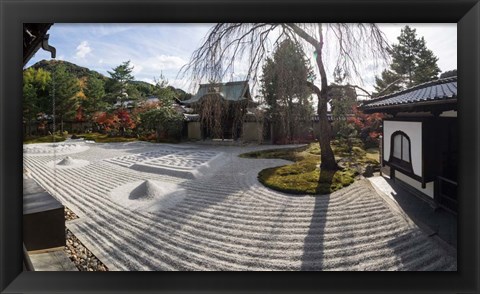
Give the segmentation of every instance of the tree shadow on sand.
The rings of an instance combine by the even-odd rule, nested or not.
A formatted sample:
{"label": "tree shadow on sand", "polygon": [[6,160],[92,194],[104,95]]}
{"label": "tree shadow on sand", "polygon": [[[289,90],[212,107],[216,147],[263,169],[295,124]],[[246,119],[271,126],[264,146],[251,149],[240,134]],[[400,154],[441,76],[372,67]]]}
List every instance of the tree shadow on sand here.
{"label": "tree shadow on sand", "polygon": [[330,200],[330,187],[332,184],[335,171],[326,171],[320,170],[319,181],[317,189],[320,195],[315,196],[315,205],[312,213],[312,217],[309,229],[304,241],[304,248],[303,252],[301,270],[306,271],[313,271],[322,270],[324,266],[323,262],[324,256],[324,236],[326,221],[326,216]]}

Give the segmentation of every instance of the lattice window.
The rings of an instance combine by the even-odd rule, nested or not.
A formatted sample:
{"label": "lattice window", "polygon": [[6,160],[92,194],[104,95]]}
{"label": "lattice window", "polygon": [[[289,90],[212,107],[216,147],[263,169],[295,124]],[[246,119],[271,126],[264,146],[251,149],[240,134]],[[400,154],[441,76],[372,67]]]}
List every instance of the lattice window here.
{"label": "lattice window", "polygon": [[392,134],[391,141],[391,156],[389,161],[408,171],[412,171],[411,154],[411,144],[410,139],[403,131],[397,131]]}

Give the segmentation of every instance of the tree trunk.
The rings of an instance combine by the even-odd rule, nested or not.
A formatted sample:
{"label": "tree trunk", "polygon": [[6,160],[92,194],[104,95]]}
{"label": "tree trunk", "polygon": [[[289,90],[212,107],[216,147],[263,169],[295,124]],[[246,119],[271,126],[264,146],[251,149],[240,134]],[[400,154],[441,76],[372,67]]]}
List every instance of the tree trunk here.
{"label": "tree trunk", "polygon": [[330,144],[331,138],[331,133],[330,124],[328,120],[327,113],[327,99],[326,95],[323,97],[319,96],[318,108],[319,122],[319,130],[320,128],[319,137],[319,141],[321,153],[321,169],[330,170],[334,170],[338,169],[337,163],[336,163],[333,151]]}
{"label": "tree trunk", "polygon": [[335,170],[339,168],[335,160],[334,154],[330,144],[331,138],[331,131],[330,124],[328,120],[327,111],[327,103],[328,99],[326,90],[321,90],[316,86],[310,82],[306,82],[313,90],[316,94],[318,98],[318,108],[317,113],[319,117],[319,136],[318,138],[320,146],[321,158],[321,163],[320,165],[321,169],[330,170]]}
{"label": "tree trunk", "polygon": [[306,32],[294,24],[286,24],[291,27],[296,34],[309,43],[314,46],[317,54],[316,61],[319,71],[321,79],[321,90],[311,82],[306,82],[314,91],[318,97],[318,108],[317,112],[319,117],[319,139],[321,155],[321,169],[330,170],[334,170],[338,169],[333,152],[330,145],[331,136],[330,135],[330,127],[327,116],[328,86],[327,76],[322,59],[323,45],[323,37],[322,26],[320,23],[318,28],[319,40],[318,41]]}
{"label": "tree trunk", "polygon": [[[338,169],[338,166],[335,160],[334,154],[330,144],[331,138],[331,133],[330,125],[328,121],[327,113],[328,87],[325,69],[322,59],[322,55],[321,46],[317,52],[317,56],[316,60],[319,70],[321,78],[321,89],[322,90],[318,91],[318,87],[315,87],[317,91],[318,100],[318,104],[319,128],[320,130],[319,135],[319,139],[321,154],[321,169],[332,170]],[[321,34],[321,45],[323,45],[323,39]]]}

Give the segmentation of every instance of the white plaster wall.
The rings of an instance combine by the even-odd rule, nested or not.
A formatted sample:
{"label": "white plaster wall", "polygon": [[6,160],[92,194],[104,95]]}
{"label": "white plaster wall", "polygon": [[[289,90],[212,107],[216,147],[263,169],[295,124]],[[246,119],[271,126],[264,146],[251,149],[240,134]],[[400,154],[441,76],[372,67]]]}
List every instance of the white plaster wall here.
{"label": "white plaster wall", "polygon": [[411,148],[411,156],[413,171],[415,175],[422,176],[422,122],[398,121],[392,121],[384,121],[384,125],[383,129],[384,137],[383,136],[384,143],[383,160],[388,161],[390,157],[391,146],[391,136],[394,132],[398,131],[402,131],[410,138]]}
{"label": "white plaster wall", "polygon": [[457,111],[451,110],[450,111],[446,111],[441,113],[440,116],[441,117],[457,117]]}
{"label": "white plaster wall", "polygon": [[395,173],[395,178],[400,180],[408,184],[421,192],[425,194],[433,199],[434,195],[434,182],[427,182],[425,188],[422,188],[421,183],[421,182],[411,178],[408,176],[396,170]]}

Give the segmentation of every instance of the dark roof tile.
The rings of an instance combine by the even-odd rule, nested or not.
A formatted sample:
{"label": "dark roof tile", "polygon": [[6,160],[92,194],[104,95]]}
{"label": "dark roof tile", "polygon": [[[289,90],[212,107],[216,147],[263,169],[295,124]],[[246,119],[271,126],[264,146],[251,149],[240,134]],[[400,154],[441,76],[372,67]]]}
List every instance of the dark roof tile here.
{"label": "dark roof tile", "polygon": [[197,102],[203,97],[212,93],[212,90],[221,97],[225,100],[230,101],[239,101],[243,100],[250,99],[250,93],[248,81],[236,81],[238,82],[233,82],[210,84],[201,84],[197,93],[191,98],[182,102],[185,104],[189,104]]}
{"label": "dark roof tile", "polygon": [[436,80],[421,84],[405,90],[386,95],[364,103],[362,107],[366,109],[381,107],[391,106],[393,105],[414,103],[428,101],[451,99],[457,98],[457,77],[448,77],[448,78]]}

